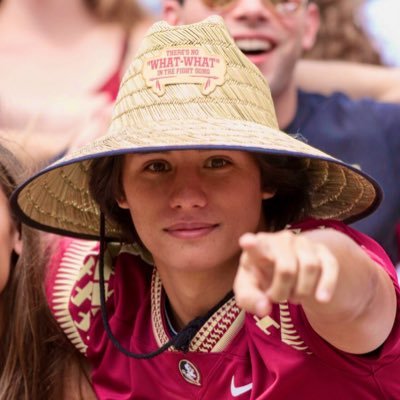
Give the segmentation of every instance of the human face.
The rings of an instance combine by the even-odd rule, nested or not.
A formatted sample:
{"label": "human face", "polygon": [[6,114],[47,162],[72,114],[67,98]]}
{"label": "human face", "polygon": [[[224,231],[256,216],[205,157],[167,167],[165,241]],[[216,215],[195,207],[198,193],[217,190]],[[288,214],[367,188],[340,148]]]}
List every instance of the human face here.
{"label": "human face", "polygon": [[13,251],[19,251],[19,236],[17,231],[11,218],[8,199],[0,188],[0,222],[1,220],[0,229],[0,293],[2,292],[6,285],[9,278],[11,262],[11,256]]}
{"label": "human face", "polygon": [[122,172],[122,184],[125,197],[117,200],[120,206],[129,210],[137,232],[143,243],[152,255],[158,268],[198,271],[213,268],[237,268],[240,251],[238,241],[239,237],[246,232],[256,232],[263,227],[261,201],[270,195],[261,192],[260,170],[252,155],[244,152],[215,150],[198,151],[190,150],[128,155],[125,156]]}
{"label": "human face", "polygon": [[225,7],[214,7],[210,5],[214,0],[187,0],[180,6],[177,0],[164,0],[164,18],[172,24],[189,24],[198,22],[211,15],[217,13],[223,17],[230,31],[238,46],[260,70],[266,78],[271,88],[272,94],[275,98],[285,92],[293,83],[293,73],[296,62],[300,57],[303,51],[312,47],[318,28],[318,11],[315,5],[302,1],[296,11],[283,14],[278,12],[277,5],[272,5],[277,1],[255,0],[237,0]]}

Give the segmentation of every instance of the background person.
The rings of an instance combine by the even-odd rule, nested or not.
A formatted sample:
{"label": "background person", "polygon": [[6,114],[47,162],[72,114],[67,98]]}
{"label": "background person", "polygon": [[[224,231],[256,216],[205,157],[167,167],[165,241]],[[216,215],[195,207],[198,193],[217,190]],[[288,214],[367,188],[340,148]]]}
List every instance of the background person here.
{"label": "background person", "polygon": [[9,208],[9,198],[23,174],[23,169],[16,157],[1,143],[0,148],[0,211],[1,219],[0,244],[1,248],[0,271],[0,396],[1,400],[86,399],[93,398],[90,387],[86,379],[82,376],[76,352],[67,341],[52,316],[46,300],[44,289],[45,271],[45,253],[38,233],[20,223]]}
{"label": "background person", "polygon": [[371,2],[360,0],[347,1],[343,0],[314,0],[318,6],[320,15],[320,28],[314,46],[304,54],[305,61],[300,61],[296,67],[295,76],[300,88],[320,93],[331,94],[336,91],[341,91],[353,98],[371,97],[380,101],[399,101],[400,73],[394,69],[378,67],[382,63],[374,42],[365,30],[362,15],[364,10],[369,8]]}
{"label": "background person", "polygon": [[0,0],[0,73],[3,78],[0,84],[0,128],[3,137],[18,141],[33,158],[47,161],[65,152],[68,147],[92,138],[105,132],[122,74],[150,22],[150,17],[145,14],[134,0],[72,0],[64,2],[55,0],[36,1]]}

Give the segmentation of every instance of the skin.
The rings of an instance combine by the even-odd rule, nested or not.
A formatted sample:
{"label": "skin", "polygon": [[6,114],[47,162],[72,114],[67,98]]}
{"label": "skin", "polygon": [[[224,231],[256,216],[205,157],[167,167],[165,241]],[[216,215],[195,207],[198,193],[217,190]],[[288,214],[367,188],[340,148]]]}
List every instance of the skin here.
{"label": "skin", "polygon": [[261,317],[269,313],[273,304],[285,300],[302,305],[308,320],[316,332],[328,342],[337,348],[355,354],[365,354],[378,348],[387,338],[392,328],[396,312],[396,297],[393,285],[387,273],[380,267],[376,265],[358,245],[345,235],[332,229],[306,231],[297,235],[287,231],[283,231],[271,234],[263,233],[244,235],[240,241],[243,251],[234,286],[235,293],[238,304],[247,311]]}
{"label": "skin", "polygon": [[304,60],[297,64],[295,73],[295,77],[300,87],[305,90],[318,92],[329,95],[336,91],[341,91],[356,99],[366,97],[370,97],[376,100],[386,102],[400,102],[400,68],[378,66],[348,62],[334,61],[329,62]]}
{"label": "skin", "polygon": [[126,155],[124,163],[122,178],[125,198],[119,200],[119,206],[129,209],[141,240],[152,254],[172,306],[176,313],[176,319],[184,325],[195,316],[205,313],[231,289],[239,260],[240,255],[239,238],[246,232],[255,232],[265,227],[261,211],[262,198],[273,195],[261,192],[260,172],[255,160],[248,153],[229,151],[173,151],[162,153],[151,153],[140,155]]}
{"label": "skin", "polygon": [[285,300],[301,304],[310,323],[318,334],[339,349],[360,354],[374,350],[386,340],[394,323],[396,308],[396,298],[393,285],[388,275],[351,239],[339,232],[329,229],[304,232],[296,235],[288,231],[272,233],[261,232],[266,228],[261,206],[261,199],[273,197],[274,193],[262,193],[258,166],[252,156],[242,151],[177,151],[125,156],[122,174],[124,196],[117,200],[120,206],[129,210],[140,238],[152,254],[171,305],[176,326],[182,327],[195,317],[204,313],[217,303],[233,286],[238,304],[245,310],[261,317],[269,313],[273,304]]}
{"label": "skin", "polygon": [[175,0],[163,0],[163,18],[172,24],[183,24],[197,22],[212,14],[218,13],[223,16],[234,38],[249,38],[253,37],[273,41],[277,47],[267,55],[249,57],[261,70],[269,82],[277,109],[278,119],[282,127],[287,126],[294,114],[293,110],[297,107],[294,88],[298,86],[305,90],[330,94],[335,91],[342,91],[355,98],[366,97],[371,97],[379,101],[392,102],[400,102],[400,68],[392,68],[347,62],[306,60],[299,60],[303,51],[307,51],[313,47],[319,27],[319,17],[318,10],[315,4],[311,4],[301,13],[297,13],[292,17],[279,20],[268,7],[263,6],[261,0],[253,1],[237,1],[236,6],[223,11],[211,10],[204,5],[201,0],[186,0],[182,8]]}
{"label": "skin", "polygon": [[[0,81],[0,119],[1,123],[0,138],[8,139],[12,137],[18,147],[22,148],[33,161],[47,164],[51,160],[63,153],[69,148],[73,149],[92,140],[107,131],[112,107],[108,94],[98,91],[115,72],[121,56],[123,42],[126,35],[125,29],[118,23],[102,22],[95,17],[83,0],[62,1],[58,0],[0,0],[0,74],[9,78]],[[137,24],[129,35],[128,53],[125,58],[122,72],[127,67],[151,21],[146,20]]]}
{"label": "skin", "polygon": [[[294,79],[294,72],[295,66],[303,51],[312,47],[314,43],[319,24],[319,15],[315,3],[304,6],[294,13],[284,17],[277,14],[272,5],[267,5],[261,0],[238,0],[231,7],[221,10],[211,9],[200,0],[185,1],[182,6],[175,0],[164,0],[163,7],[163,16],[171,25],[188,24],[198,22],[209,16],[217,13],[223,17],[232,36],[238,45],[265,76],[270,86],[276,109],[279,125],[285,127],[294,117],[297,106],[297,91]],[[260,41],[266,50],[256,55],[251,55],[245,51],[246,41],[254,44],[255,40]]]}
{"label": "skin", "polygon": [[13,251],[20,255],[22,244],[19,235],[11,218],[8,200],[2,190],[0,190],[0,218],[1,222],[0,227],[0,294],[4,289],[8,280],[10,272],[11,260],[11,256]]}

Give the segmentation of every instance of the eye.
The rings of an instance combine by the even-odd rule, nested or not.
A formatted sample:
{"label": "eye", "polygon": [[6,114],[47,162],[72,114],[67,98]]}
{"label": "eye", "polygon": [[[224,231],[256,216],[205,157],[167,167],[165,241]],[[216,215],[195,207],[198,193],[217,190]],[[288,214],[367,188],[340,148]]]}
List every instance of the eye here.
{"label": "eye", "polygon": [[157,160],[158,161],[153,161],[148,163],[145,167],[145,170],[154,173],[160,173],[167,172],[171,170],[171,166],[170,165],[167,161]]}
{"label": "eye", "polygon": [[214,158],[210,158],[206,161],[205,166],[206,168],[217,169],[223,168],[230,164],[230,161],[225,158],[219,157],[212,157]]}

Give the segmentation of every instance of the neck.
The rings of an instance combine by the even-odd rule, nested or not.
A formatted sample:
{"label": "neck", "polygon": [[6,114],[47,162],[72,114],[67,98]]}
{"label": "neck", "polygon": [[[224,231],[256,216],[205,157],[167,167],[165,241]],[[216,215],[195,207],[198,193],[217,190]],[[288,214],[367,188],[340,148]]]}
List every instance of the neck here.
{"label": "neck", "polygon": [[222,300],[232,288],[234,277],[236,273],[236,268],[225,268],[218,271],[202,271],[197,273],[192,271],[188,273],[177,271],[158,269],[161,279],[171,307],[171,313],[169,316],[175,329],[179,330],[185,326],[196,317],[203,316],[212,308]]}
{"label": "neck", "polygon": [[12,34],[26,35],[27,30],[31,36],[44,36],[56,42],[70,42],[75,40],[82,36],[86,31],[94,26],[96,22],[95,18],[85,4],[85,0],[25,0],[21,1],[7,0],[3,0],[0,4],[0,22],[1,32]]}
{"label": "neck", "polygon": [[297,89],[295,85],[293,79],[286,88],[278,93],[272,93],[272,95],[276,112],[278,121],[278,124],[281,129],[285,129],[292,121],[296,115],[298,104]]}

